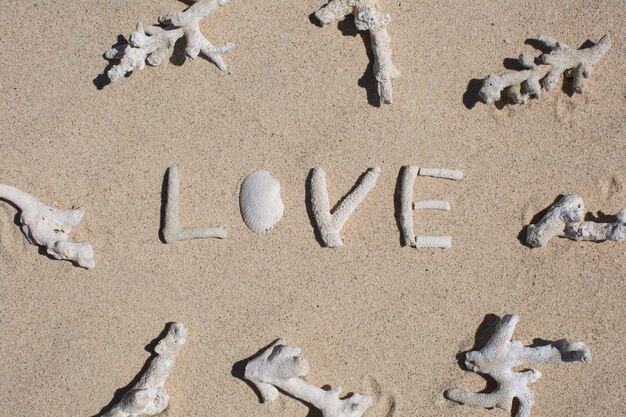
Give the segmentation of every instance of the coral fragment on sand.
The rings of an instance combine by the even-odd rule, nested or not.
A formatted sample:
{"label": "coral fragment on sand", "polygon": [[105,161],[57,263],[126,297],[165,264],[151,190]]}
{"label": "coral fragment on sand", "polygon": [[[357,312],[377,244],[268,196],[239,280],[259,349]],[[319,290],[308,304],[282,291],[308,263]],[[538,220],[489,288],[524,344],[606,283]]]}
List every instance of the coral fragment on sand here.
{"label": "coral fragment on sand", "polygon": [[309,383],[300,377],[306,376],[309,369],[309,364],[305,359],[299,356],[301,348],[285,345],[283,340],[279,339],[266,349],[257,357],[249,361],[245,368],[245,379],[253,383],[260,393],[264,403],[270,403],[278,398],[279,390],[312,405],[321,411],[323,417],[360,417],[372,403],[372,399],[369,395],[356,393],[347,398],[341,399],[341,387],[337,386],[329,390],[325,390]]}
{"label": "coral fragment on sand", "polygon": [[118,403],[114,404],[110,410],[104,413],[102,417],[133,417],[157,415],[167,408],[170,398],[164,386],[182,346],[187,341],[187,332],[182,323],[175,322],[170,324],[169,328],[166,334],[158,343],[154,349],[155,356],[151,361],[146,370],[135,385],[128,391],[124,395]]}
{"label": "coral fragment on sand", "polygon": [[487,105],[500,100],[502,90],[516,104],[525,104],[529,98],[540,96],[542,86],[547,91],[552,91],[557,85],[561,75],[572,79],[572,91],[578,93],[584,93],[586,80],[590,75],[595,64],[604,56],[611,46],[611,41],[608,34],[602,37],[595,45],[589,48],[576,50],[548,36],[541,35],[536,40],[551,51],[536,58],[523,53],[519,57],[519,63],[523,68],[523,70],[500,75],[490,74],[484,81],[479,93],[480,97]]}
{"label": "coral fragment on sand", "polygon": [[341,21],[349,14],[353,14],[356,27],[359,31],[369,31],[374,57],[373,73],[380,87],[380,96],[383,103],[392,103],[392,80],[401,76],[400,72],[392,62],[391,38],[388,33],[387,27],[391,21],[391,16],[387,13],[381,12],[379,7],[378,0],[332,0],[316,12],[315,16],[323,26],[335,21]]}
{"label": "coral fragment on sand", "polygon": [[135,70],[143,70],[146,62],[153,66],[159,66],[166,57],[168,49],[172,48],[180,37],[185,36],[187,44],[184,55],[190,60],[194,60],[201,54],[214,63],[222,71],[227,71],[227,66],[221,55],[234,48],[234,44],[230,42],[219,46],[212,45],[203,35],[199,26],[200,21],[228,2],[228,0],[192,0],[193,4],[183,12],[173,12],[159,16],[159,21],[163,26],[149,26],[139,23],[135,31],[130,34],[128,43],[111,49],[105,53],[105,57],[110,60],[119,60],[118,64],[113,66],[107,74],[110,81],[115,82]]}
{"label": "coral fragment on sand", "polygon": [[526,241],[531,247],[543,247],[555,236],[568,238],[577,241],[626,241],[626,209],[622,208],[618,213],[616,221],[612,223],[601,223],[589,221],[584,221],[585,207],[582,198],[574,194],[567,194],[560,198],[548,211],[538,223],[528,225]]}
{"label": "coral fragment on sand", "polygon": [[515,417],[528,417],[533,404],[533,393],[527,385],[536,381],[541,377],[541,372],[534,370],[515,371],[514,368],[527,365],[552,365],[578,361],[587,363],[591,361],[590,350],[583,342],[565,339],[559,340],[548,345],[536,347],[526,347],[519,341],[511,340],[514,331],[519,319],[516,315],[506,314],[499,322],[493,335],[482,350],[467,352],[465,356],[465,365],[471,371],[490,375],[498,384],[497,389],[490,393],[483,393],[467,392],[457,389],[449,389],[444,393],[447,398],[458,403],[487,408],[495,407],[511,412],[514,397],[519,401],[519,408]]}
{"label": "coral fragment on sand", "polygon": [[5,199],[16,205],[21,212],[20,220],[22,231],[30,243],[41,246],[46,248],[46,253],[54,258],[76,262],[79,266],[89,269],[95,266],[93,247],[89,242],[69,242],[69,236],[74,227],[78,226],[83,217],[85,212],[83,208],[68,210],[60,210],[52,208],[42,203],[33,196],[14,187],[0,183],[0,199]]}
{"label": "coral fragment on sand", "polygon": [[325,173],[322,168],[313,168],[311,175],[311,201],[310,201],[315,222],[323,242],[326,247],[332,248],[344,245],[340,236],[341,230],[358,205],[365,199],[368,194],[374,187],[380,172],[380,167],[374,167],[369,169],[361,178],[354,188],[344,197],[332,214],[331,214]]}
{"label": "coral fragment on sand", "polygon": [[203,238],[217,238],[222,239],[227,237],[227,230],[221,227],[203,228],[198,227],[192,228],[184,228],[180,226],[180,209],[179,205],[180,187],[180,177],[176,166],[170,166],[167,171],[167,195],[165,203],[164,217],[162,233],[165,243],[169,243],[180,240],[185,240]]}

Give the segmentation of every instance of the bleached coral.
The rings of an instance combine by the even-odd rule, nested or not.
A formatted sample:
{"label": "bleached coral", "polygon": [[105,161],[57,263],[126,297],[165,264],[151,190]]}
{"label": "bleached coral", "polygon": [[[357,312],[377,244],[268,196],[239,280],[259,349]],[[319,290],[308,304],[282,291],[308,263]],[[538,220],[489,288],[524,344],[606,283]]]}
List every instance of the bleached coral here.
{"label": "bleached coral", "polygon": [[219,46],[212,45],[203,35],[199,26],[200,21],[228,2],[228,0],[191,0],[195,2],[189,8],[182,12],[174,12],[162,15],[158,19],[162,26],[145,26],[141,23],[138,24],[136,30],[130,34],[128,43],[108,50],[105,54],[106,59],[119,60],[119,64],[112,67],[107,74],[110,80],[114,82],[122,78],[127,74],[135,70],[143,70],[146,62],[153,66],[159,66],[167,56],[168,49],[174,46],[178,39],[184,36],[187,43],[185,54],[188,59],[195,60],[201,53],[223,71],[227,71],[227,66],[221,55],[234,48],[234,44],[230,42]]}
{"label": "bleached coral", "polygon": [[176,322],[170,324],[168,332],[158,343],[154,350],[155,356],[151,361],[148,367],[139,380],[130,390],[125,393],[121,400],[112,407],[108,412],[104,413],[101,417],[133,417],[157,415],[167,408],[170,398],[164,386],[182,346],[187,341],[187,331],[182,323]]}
{"label": "bleached coral", "polygon": [[283,340],[279,339],[258,356],[247,363],[245,370],[245,378],[255,385],[262,397],[263,403],[270,403],[277,399],[279,394],[279,389],[321,410],[323,417],[360,417],[372,403],[372,399],[369,395],[356,393],[345,399],[340,398],[342,388],[338,386],[328,390],[317,387],[300,378],[306,375],[309,369],[309,364],[305,359],[299,356],[301,348],[285,345]]}
{"label": "bleached coral", "polygon": [[374,57],[373,73],[380,86],[380,97],[384,103],[392,103],[392,87],[391,80],[398,78],[401,74],[392,61],[391,38],[388,33],[387,27],[391,21],[391,16],[387,13],[381,12],[378,0],[331,0],[327,5],[318,10],[315,14],[316,18],[324,25],[328,24],[334,21],[341,21],[349,14],[353,14],[356,27],[359,31],[369,31],[371,40]]}
{"label": "bleached coral", "polygon": [[545,346],[533,347],[526,347],[519,341],[511,340],[514,331],[519,319],[516,315],[507,314],[500,320],[493,335],[483,349],[466,353],[465,365],[471,371],[490,375],[497,382],[498,386],[494,392],[488,393],[467,392],[457,389],[451,389],[444,392],[447,398],[458,403],[487,408],[496,407],[510,412],[514,398],[518,399],[520,405],[515,417],[528,417],[533,404],[533,393],[527,385],[536,381],[543,375],[537,370],[514,371],[515,367],[530,365],[551,365],[578,361],[587,363],[591,361],[590,349],[582,342],[564,339],[557,341]]}
{"label": "bleached coral", "polygon": [[342,228],[356,208],[365,198],[374,187],[380,172],[380,167],[373,167],[366,172],[355,187],[344,198],[333,213],[331,214],[325,173],[322,168],[313,168],[311,175],[311,205],[316,224],[322,240],[327,247],[336,247],[344,245],[339,234]]}
{"label": "bleached coral", "polygon": [[90,269],[95,266],[93,247],[89,242],[69,242],[69,236],[74,227],[78,226],[83,217],[85,212],[83,208],[68,210],[57,210],[42,203],[33,196],[14,187],[0,183],[0,199],[8,200],[20,209],[21,213],[20,220],[22,224],[21,229],[30,243],[45,247],[47,254],[57,259],[75,261],[79,266]]}
{"label": "bleached coral", "polygon": [[578,241],[621,241],[626,240],[626,209],[621,209],[617,215],[617,220],[613,223],[600,223],[589,221],[584,221],[585,207],[582,198],[574,194],[567,194],[562,197],[553,205],[539,222],[528,226],[526,241],[532,247],[541,247],[546,245],[550,239],[556,236],[563,237]]}
{"label": "bleached coral", "polygon": [[479,93],[482,100],[488,105],[500,99],[503,89],[513,103],[520,104],[526,103],[530,97],[539,97],[542,84],[546,91],[552,91],[556,86],[562,74],[573,79],[572,86],[574,92],[580,93],[584,92],[585,83],[592,71],[593,67],[604,55],[610,49],[611,43],[608,33],[602,37],[593,47],[577,50],[548,36],[540,35],[537,41],[551,50],[548,54],[544,54],[536,59],[531,56],[524,54],[520,55],[519,62],[525,70],[501,75],[490,74],[484,81]]}
{"label": "bleached coral", "polygon": [[163,238],[166,243],[170,243],[176,241],[203,238],[217,238],[222,239],[227,237],[227,230],[221,227],[203,228],[198,227],[190,228],[184,228],[180,226],[180,209],[179,205],[180,193],[180,177],[176,166],[170,166],[167,171],[167,198],[165,204],[163,227],[162,232]]}

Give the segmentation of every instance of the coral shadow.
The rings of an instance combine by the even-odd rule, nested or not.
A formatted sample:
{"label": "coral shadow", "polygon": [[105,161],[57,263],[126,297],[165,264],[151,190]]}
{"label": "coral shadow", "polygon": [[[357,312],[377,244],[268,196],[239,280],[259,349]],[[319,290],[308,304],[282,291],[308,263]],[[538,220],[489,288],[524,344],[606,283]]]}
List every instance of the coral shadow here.
{"label": "coral shadow", "polygon": [[479,92],[482,86],[483,79],[471,79],[468,83],[465,93],[463,95],[462,101],[466,108],[471,109],[475,107],[475,106],[480,100]]}
{"label": "coral shadow", "polygon": [[402,180],[404,174],[408,167],[403,165],[399,171],[396,183],[394,194],[394,215],[399,234],[400,247],[408,246],[408,245],[403,238],[401,218],[402,212],[401,202]]}
{"label": "coral shadow", "polygon": [[[92,81],[95,87],[99,90],[101,90],[111,83],[108,74],[109,70],[115,65],[112,61],[120,61],[118,60],[107,60],[108,63],[101,74],[97,75]],[[112,45],[111,45],[110,49],[119,47],[128,43],[127,39],[122,35],[118,35],[116,42]],[[106,60],[105,54],[101,55]],[[127,77],[131,74],[129,73],[124,76]]]}
{"label": "coral shadow", "polygon": [[164,338],[167,334],[171,325],[174,323],[168,322],[158,336],[147,344],[144,349],[151,354],[145,362],[142,368],[128,384],[122,388],[116,390],[111,401],[92,417],[101,417],[116,405],[124,396],[141,378],[148,368],[151,362],[157,355],[154,351],[159,341]]}
{"label": "coral shadow", "polygon": [[[280,339],[276,339],[249,357],[234,363],[231,369],[231,376],[241,380],[253,390],[260,403],[263,403],[263,399],[256,386],[245,378],[245,366],[251,361],[262,355],[268,348]],[[283,391],[281,389],[277,388],[282,394],[302,403],[306,405],[309,409],[308,413],[306,417],[323,417],[322,413],[311,404],[295,397],[290,394]],[[324,386],[323,389],[330,390],[330,387]]]}
{"label": "coral shadow", "polygon": [[168,194],[167,190],[168,186],[169,170],[170,168],[168,167],[165,173],[162,181],[161,192],[160,218],[160,220],[158,233],[158,237],[161,242],[165,244],[166,242],[163,232],[165,225],[166,209],[166,205],[168,198]]}
{"label": "coral shadow", "polygon": [[373,51],[371,45],[371,38],[368,31],[359,31],[354,24],[354,19],[352,14],[345,19],[338,22],[337,27],[341,32],[343,36],[347,36],[351,37],[360,36],[363,42],[369,62],[362,76],[358,81],[358,86],[365,89],[368,103],[369,104],[374,107],[381,107],[381,100],[378,88],[378,82],[375,78],[373,73],[374,57]]}
{"label": "coral shadow", "polygon": [[[546,214],[549,210],[557,201],[563,197],[563,194],[558,195],[553,202],[545,208],[540,211],[533,216],[529,224],[535,224],[541,220]],[[518,241],[523,245],[529,248],[534,248],[526,242],[526,238],[528,229],[528,225],[525,225],[520,231],[517,237]]]}

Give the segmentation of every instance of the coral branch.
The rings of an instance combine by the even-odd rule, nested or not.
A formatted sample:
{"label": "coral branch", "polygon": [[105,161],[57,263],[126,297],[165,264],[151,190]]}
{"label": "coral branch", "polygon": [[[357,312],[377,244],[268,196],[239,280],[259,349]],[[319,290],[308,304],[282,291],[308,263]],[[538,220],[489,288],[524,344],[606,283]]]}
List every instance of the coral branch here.
{"label": "coral branch", "polygon": [[487,408],[497,407],[510,412],[512,408],[513,399],[518,398],[520,405],[516,417],[528,417],[533,403],[533,392],[526,386],[541,378],[541,373],[535,370],[516,372],[513,368],[525,365],[535,365],[558,364],[577,361],[588,363],[592,360],[589,349],[583,342],[568,340],[560,340],[549,345],[538,347],[526,347],[520,342],[511,339],[519,318],[515,315],[505,315],[498,324],[494,334],[483,349],[466,353],[465,364],[470,371],[487,374],[494,378],[498,385],[497,389],[490,393],[479,393],[467,392],[457,389],[451,389],[444,392],[447,398],[458,403]]}
{"label": "coral branch", "polygon": [[415,241],[413,215],[412,204],[415,180],[419,171],[419,167],[407,165],[402,168],[402,173],[400,193],[400,207],[399,220],[403,243],[406,246],[415,246]]}
{"label": "coral branch", "polygon": [[322,168],[313,168],[311,178],[311,202],[312,210],[319,232],[324,243],[328,247],[336,247],[344,245],[339,234],[342,228],[356,208],[365,198],[374,187],[377,179],[380,173],[380,167],[372,167],[363,176],[360,181],[344,198],[334,212],[331,214],[325,174]]}
{"label": "coral branch", "polygon": [[159,342],[154,350],[156,354],[149,366],[136,384],[128,391],[124,395],[121,400],[101,417],[136,417],[146,415],[151,416],[163,412],[168,406],[170,397],[164,386],[178,354],[182,346],[187,341],[187,332],[182,323],[175,322],[170,325],[168,332]]}
{"label": "coral branch", "polygon": [[594,66],[610,48],[611,42],[608,34],[603,36],[597,44],[589,48],[578,50],[573,49],[563,43],[547,36],[540,36],[537,40],[551,50],[549,54],[543,54],[535,60],[533,57],[523,54],[519,56],[519,62],[525,70],[499,75],[490,74],[484,81],[479,94],[482,100],[487,104],[500,100],[502,91],[504,91],[514,104],[525,104],[530,97],[539,97],[542,83],[546,91],[552,91],[556,86],[562,74],[569,78],[573,78],[572,88],[574,92],[580,93],[584,92],[585,80],[590,74]]}
{"label": "coral branch", "polygon": [[428,176],[437,178],[448,179],[459,181],[462,180],[464,175],[462,171],[454,169],[436,168],[419,168],[419,176]]}
{"label": "coral branch", "polygon": [[93,248],[89,242],[69,242],[69,234],[80,222],[84,215],[84,209],[80,208],[65,211],[52,208],[42,203],[33,196],[14,187],[8,185],[0,184],[0,199],[8,200],[18,207],[21,212],[20,220],[22,224],[21,229],[30,243],[45,247],[48,254],[57,259],[68,260],[75,262],[80,266],[89,269],[95,267]]}
{"label": "coral branch", "polygon": [[414,246],[419,249],[420,248],[431,248],[450,249],[452,242],[451,237],[447,236],[419,236],[415,238],[415,242]]}
{"label": "coral branch", "polygon": [[435,210],[450,211],[450,205],[448,201],[444,200],[424,200],[420,201],[413,202],[413,210],[422,209]]}
{"label": "coral branch", "polygon": [[185,53],[188,59],[193,60],[201,53],[223,71],[228,69],[221,55],[234,48],[234,44],[230,42],[219,46],[212,45],[200,31],[199,22],[206,17],[228,2],[228,0],[198,0],[183,12],[176,12],[165,14],[159,17],[159,22],[164,26],[144,26],[141,22],[137,26],[136,31],[130,34],[128,43],[109,50],[105,54],[106,58],[112,60],[120,60],[119,64],[112,67],[108,74],[109,79],[115,82],[134,70],[143,70],[146,62],[153,66],[159,66],[166,57],[168,49],[174,46],[177,40],[184,36],[187,42]]}
{"label": "coral branch", "polygon": [[182,228],[179,221],[180,213],[179,203],[180,187],[180,180],[178,170],[176,166],[168,167],[167,174],[167,198],[165,204],[165,213],[162,232],[163,238],[166,243],[170,243],[176,241],[203,238],[217,238],[222,239],[227,237],[227,230],[221,227],[213,228]]}
{"label": "coral branch", "polygon": [[328,24],[334,21],[341,21],[349,14],[353,14],[356,27],[360,31],[369,31],[371,40],[374,57],[373,73],[380,86],[380,97],[384,103],[392,103],[392,87],[391,80],[398,78],[401,74],[392,61],[391,39],[386,29],[391,20],[391,15],[381,12],[377,0],[331,0],[327,5],[318,10],[315,14],[316,18],[324,25]]}
{"label": "coral branch", "polygon": [[253,383],[261,394],[264,403],[270,403],[277,399],[279,393],[278,389],[306,402],[321,410],[323,417],[360,417],[372,403],[372,399],[369,395],[356,393],[346,399],[340,399],[341,387],[337,386],[328,391],[317,387],[305,381],[299,377],[305,376],[309,369],[308,361],[299,356],[300,348],[284,345],[284,341],[279,339],[264,351],[256,358],[247,363],[245,370],[245,378]]}
{"label": "coral branch", "polygon": [[574,194],[567,194],[560,198],[537,224],[529,224],[527,232],[526,241],[532,247],[543,247],[555,236],[564,237],[578,241],[622,241],[626,240],[626,209],[622,209],[618,212],[616,223],[598,223],[584,220],[585,208],[582,198]]}

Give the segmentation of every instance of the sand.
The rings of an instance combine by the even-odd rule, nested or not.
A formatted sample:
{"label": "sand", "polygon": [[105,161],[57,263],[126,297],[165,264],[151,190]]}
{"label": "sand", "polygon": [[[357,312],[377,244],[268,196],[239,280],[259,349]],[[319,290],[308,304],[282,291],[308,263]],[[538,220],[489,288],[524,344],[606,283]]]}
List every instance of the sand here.
{"label": "sand", "polygon": [[[90,272],[39,254],[14,224],[15,208],[0,203],[0,357],[1,416],[96,416],[135,376],[150,354],[143,349],[171,320],[183,321],[190,335],[166,386],[171,395],[170,416],[307,416],[307,406],[283,395],[273,406],[261,406],[252,388],[232,374],[234,365],[280,336],[301,347],[311,366],[309,382],[373,394],[376,403],[365,416],[417,416],[507,416],[508,412],[459,406],[442,397],[446,388],[483,389],[485,380],[460,368],[456,356],[488,338],[496,316],[511,312],[522,316],[515,337],[526,343],[568,337],[585,341],[592,350],[593,364],[538,368],[544,377],[532,386],[537,400],[532,416],[623,416],[623,396],[626,245],[614,242],[597,244],[555,239],[544,249],[529,249],[517,239],[523,226],[564,192],[582,195],[590,213],[615,214],[626,202],[623,2],[615,0],[553,2],[546,0],[512,2],[503,0],[382,2],[395,19],[389,28],[401,78],[394,82],[394,104],[377,108],[365,42],[349,21],[320,29],[308,18],[324,1],[233,1],[202,23],[203,33],[215,44],[233,40],[238,48],[225,56],[229,75],[203,59],[182,64],[180,57],[98,90],[93,82],[108,64],[100,55],[139,21],[153,23],[159,14],[184,8],[180,1],[76,1],[15,2],[3,8],[3,46],[0,55],[0,181],[28,191],[54,207],[86,206],[87,214],[74,236],[93,242],[98,266]],[[505,70],[501,62],[522,52],[538,53],[524,40],[545,33],[576,47],[609,32],[614,45],[591,77],[588,94],[572,96],[556,90],[522,107],[473,104],[470,80]],[[337,201],[367,168],[378,164],[382,170],[377,185],[342,230],[345,247],[330,250],[319,246],[305,206],[305,185],[310,168],[321,165],[327,173],[331,199]],[[452,235],[454,245],[447,251],[403,248],[394,216],[394,194],[400,166],[409,164],[460,169],[467,175],[462,182],[417,178],[415,199],[449,199],[452,211],[415,213],[416,234]],[[281,181],[286,216],[269,235],[259,236],[247,230],[238,209],[238,185],[249,172],[266,168]],[[163,175],[175,163],[181,174],[181,221],[184,225],[227,226],[229,238],[163,244],[158,237]]]}

